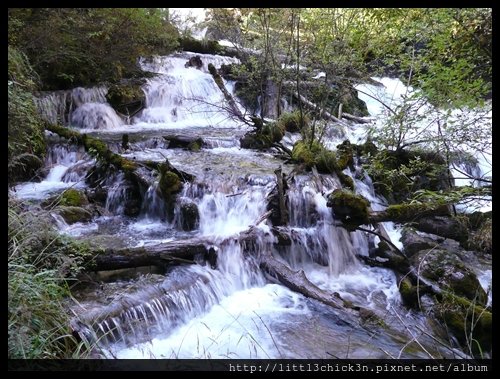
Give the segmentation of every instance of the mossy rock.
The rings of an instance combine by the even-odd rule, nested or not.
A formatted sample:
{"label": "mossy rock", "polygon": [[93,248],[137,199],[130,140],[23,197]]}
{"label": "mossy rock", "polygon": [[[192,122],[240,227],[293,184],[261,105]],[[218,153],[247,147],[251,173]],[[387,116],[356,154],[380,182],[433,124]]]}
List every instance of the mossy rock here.
{"label": "mossy rock", "polygon": [[179,177],[174,173],[170,171],[167,171],[160,169],[160,175],[159,188],[164,198],[167,199],[171,198],[172,195],[178,193],[182,188],[182,183]]}
{"label": "mossy rock", "polygon": [[274,142],[275,143],[280,142],[284,135],[284,131],[279,127],[277,123],[267,123],[262,125],[262,126],[258,132],[253,132],[245,134],[240,140],[240,146],[244,148],[262,150],[270,148]]}
{"label": "mossy rock", "polygon": [[332,208],[332,211],[335,218],[339,218],[346,226],[352,226],[354,229],[356,226],[369,223],[368,216],[368,207],[370,206],[370,202],[365,198],[350,191],[341,189],[336,189],[328,196],[327,206]]}
{"label": "mossy rock", "polygon": [[337,145],[337,165],[340,170],[344,170],[348,167],[353,167],[354,163],[354,150],[349,140],[345,140],[342,144]]}
{"label": "mossy rock", "polygon": [[356,190],[355,189],[354,180],[350,176],[345,174],[341,171],[337,171],[337,174],[341,183],[343,186],[344,187],[352,191]]}
{"label": "mossy rock", "polygon": [[251,149],[261,150],[270,148],[273,142],[272,138],[267,135],[259,133],[248,133],[243,136],[240,140],[240,145],[242,148]]}
{"label": "mossy rock", "polygon": [[324,149],[322,145],[315,141],[311,145],[308,141],[300,140],[295,143],[292,150],[292,160],[298,163],[304,163],[308,169],[316,164],[318,154]]}
{"label": "mossy rock", "polygon": [[187,231],[191,231],[197,228],[199,224],[200,215],[199,212],[198,207],[195,203],[191,202],[182,202],[180,206],[180,225],[183,230]]}
{"label": "mossy rock", "polygon": [[85,194],[82,192],[73,188],[71,188],[64,191],[60,196],[59,205],[64,206],[70,206],[81,207],[90,204]]}
{"label": "mossy rock", "polygon": [[78,222],[88,222],[92,220],[92,216],[91,212],[83,208],[74,206],[60,206],[56,208],[56,212],[64,219],[66,223],[71,224]]}
{"label": "mossy rock", "polygon": [[480,357],[482,353],[490,351],[492,346],[492,313],[481,306],[462,297],[449,293],[444,295],[436,310],[436,315],[442,320],[464,347],[471,347],[474,354]]}
{"label": "mossy rock", "polygon": [[322,149],[316,156],[315,160],[316,162],[316,167],[319,173],[332,174],[340,170],[337,165],[337,161],[335,152],[326,149]]}
{"label": "mossy rock", "polygon": [[478,279],[474,272],[464,264],[457,254],[447,250],[433,248],[421,251],[414,255],[411,259],[412,264],[420,269],[422,276],[436,283],[442,288],[446,289],[458,296],[464,297],[481,305],[485,305],[487,301],[487,296]]}
{"label": "mossy rock", "polygon": [[129,105],[134,104],[142,104],[146,100],[146,96],[143,91],[140,84],[127,83],[123,84],[115,84],[108,88],[108,92],[106,95],[106,99],[111,106],[116,110],[121,111]]}
{"label": "mossy rock", "polygon": [[400,281],[399,286],[399,290],[404,304],[409,307],[414,308],[418,308],[418,296],[417,287],[413,286],[410,279],[407,276]]}
{"label": "mossy rock", "polygon": [[[462,246],[467,242],[468,236],[468,230],[466,224],[457,218],[435,215],[432,217],[421,218],[415,227],[424,232],[430,233],[444,237],[453,239],[460,242]],[[444,206],[439,209],[440,213],[448,213],[448,207]]]}

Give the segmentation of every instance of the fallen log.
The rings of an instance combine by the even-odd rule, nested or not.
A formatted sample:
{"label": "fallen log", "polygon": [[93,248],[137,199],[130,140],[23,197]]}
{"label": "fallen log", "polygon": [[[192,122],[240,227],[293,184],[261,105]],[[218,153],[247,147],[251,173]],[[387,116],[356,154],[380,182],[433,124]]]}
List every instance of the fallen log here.
{"label": "fallen log", "polygon": [[234,99],[227,89],[226,89],[222,78],[213,64],[209,63],[208,65],[208,69],[214,80],[217,85],[223,94],[225,99],[228,103],[233,114],[235,116],[243,122],[248,123],[248,122],[243,115],[237,105]]}
{"label": "fallen log", "polygon": [[318,111],[320,116],[324,119],[328,121],[332,121],[340,124],[345,125],[345,122],[344,122],[333,115],[324,109],[320,108],[318,105],[313,103],[303,96],[298,94],[297,92],[293,92],[293,96],[299,100],[305,105],[309,108],[314,111]]}
{"label": "fallen log", "polygon": [[195,263],[196,257],[202,257],[208,259],[209,255],[213,253],[214,249],[208,241],[199,239],[190,239],[161,243],[154,245],[138,247],[116,249],[108,248],[96,255],[92,260],[89,268],[94,271],[102,271],[145,266],[164,266],[168,263]]}
{"label": "fallen log", "polygon": [[342,112],[342,118],[345,118],[349,120],[354,121],[358,123],[364,124],[369,123],[373,121],[373,119],[369,118],[362,117],[356,116],[353,115],[345,112]]}
{"label": "fallen log", "polygon": [[45,123],[45,128],[54,133],[69,140],[69,141],[84,147],[86,151],[92,151],[107,163],[113,166],[118,170],[122,171],[128,178],[147,188],[153,183],[152,177],[143,171],[147,169],[145,165],[141,165],[137,161],[133,161],[123,157],[120,155],[112,152],[105,143],[100,140],[59,125],[49,123]]}
{"label": "fallen log", "polygon": [[276,277],[281,283],[293,291],[301,293],[305,296],[319,301],[327,305],[337,309],[344,309],[344,302],[337,293],[332,294],[319,288],[309,281],[302,270],[298,271],[291,270],[288,266],[274,258],[271,254],[267,253],[260,256],[260,267],[268,272],[272,276]]}

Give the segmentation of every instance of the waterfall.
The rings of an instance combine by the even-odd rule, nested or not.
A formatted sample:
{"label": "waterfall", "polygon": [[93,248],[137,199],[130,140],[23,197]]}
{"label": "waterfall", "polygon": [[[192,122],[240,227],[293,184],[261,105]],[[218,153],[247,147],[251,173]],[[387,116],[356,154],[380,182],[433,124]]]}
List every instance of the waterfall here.
{"label": "waterfall", "polygon": [[[213,126],[220,127],[224,126],[235,127],[235,122],[230,119],[230,115],[224,111],[224,97],[208,71],[208,64],[212,64],[217,68],[224,64],[238,63],[237,58],[223,57],[205,54],[181,53],[166,57],[142,58],[139,63],[143,70],[160,74],[159,76],[149,79],[145,87],[146,99],[146,106],[141,115],[134,120],[136,124],[142,126],[150,125],[161,126],[166,124],[172,127],[191,127],[198,126],[202,127]],[[201,56],[202,66],[198,69],[194,67],[186,67],[186,61],[195,56]],[[232,83],[225,82],[226,86],[232,91]]]}
{"label": "waterfall", "polygon": [[44,119],[50,123],[67,125],[71,122],[72,113],[79,107],[87,103],[106,103],[106,96],[108,88],[103,86],[88,88],[78,87],[71,90],[57,91],[50,91],[40,92],[39,96],[35,97],[35,103],[40,114]]}
{"label": "waterfall", "polygon": [[[131,186],[130,177],[112,169],[102,176],[103,163],[61,139],[51,141],[45,163],[46,175],[40,183],[23,183],[15,188],[15,196],[39,203],[69,187],[84,188],[94,211],[92,220],[69,225],[54,211],[53,217],[61,232],[82,238],[93,237],[115,249],[141,249],[172,242],[183,246],[196,241],[206,247],[208,258],[202,253],[172,262],[166,259],[153,268],[143,267],[96,274],[100,285],[74,295],[80,302],[71,310],[87,335],[108,358],[330,358],[329,352],[358,357],[385,357],[380,347],[396,357],[422,358],[419,348],[404,349],[411,338],[392,313],[395,306],[408,325],[427,322],[426,315],[415,315],[402,308],[395,274],[387,269],[367,266],[362,261],[379,243],[378,237],[359,231],[351,232],[342,227],[326,204],[328,195],[341,185],[336,175],[321,175],[314,171],[297,173],[296,167],[266,151],[241,149],[239,139],[249,129],[231,118],[224,107],[224,98],[207,69],[210,63],[217,67],[240,62],[235,58],[185,52],[163,57],[140,58],[139,63],[142,70],[154,73],[145,83],[146,107],[126,126],[106,101],[107,87],[41,93],[37,100],[38,109],[45,119],[81,129],[98,137],[117,153],[134,162],[147,173],[137,186]],[[337,292],[345,300],[375,313],[386,325],[375,323],[366,326],[354,311],[330,308],[287,288],[273,274],[258,267],[261,254],[270,254],[324,291]],[[276,180],[274,172],[279,166],[286,175],[288,187],[286,204],[289,215],[289,224],[277,227],[264,217]],[[174,167],[193,176],[174,197],[165,200],[158,188],[159,177],[144,168],[166,160]],[[369,199],[374,212],[388,207],[384,199],[376,195],[370,178],[360,170],[355,173],[348,169],[343,172],[354,180],[355,192]],[[364,126],[346,124],[345,130],[324,133],[325,145],[334,147],[344,135],[353,140],[364,135]],[[163,137],[176,134],[204,140],[200,149],[173,148]],[[400,247],[401,230],[392,223],[383,223],[393,243]],[[406,90],[376,87],[387,103]],[[195,211],[197,219],[192,228],[185,228],[185,206]],[[302,136],[287,132],[284,143],[289,147]],[[381,107],[367,100],[369,111],[381,116]],[[130,134],[128,149],[119,146],[122,133]],[[196,60],[200,57],[201,65],[197,68],[185,64]],[[234,82],[224,81],[229,93],[234,91]],[[483,282],[491,281],[491,271],[482,278]],[[472,166],[463,168],[477,174]],[[174,209],[174,219],[166,217]],[[387,86],[396,84],[383,79]]]}

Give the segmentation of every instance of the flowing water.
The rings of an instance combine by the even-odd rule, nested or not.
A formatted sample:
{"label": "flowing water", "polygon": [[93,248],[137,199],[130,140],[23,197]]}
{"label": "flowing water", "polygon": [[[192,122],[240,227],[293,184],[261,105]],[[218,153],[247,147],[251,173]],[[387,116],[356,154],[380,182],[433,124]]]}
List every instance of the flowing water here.
{"label": "flowing water", "polygon": [[[140,60],[141,69],[159,74],[145,84],[146,108],[127,125],[105,102],[105,88],[67,91],[43,95],[38,102],[39,110],[48,120],[61,122],[103,139],[112,149],[133,160],[162,162],[166,157],[174,167],[196,176],[193,183],[186,183],[178,198],[173,220],[167,221],[164,201],[157,195],[156,182],[144,191],[139,216],[126,217],[125,206],[130,196],[121,174],[108,177],[102,185],[107,191],[104,214],[87,223],[68,224],[54,214],[60,231],[83,239],[101,238],[114,246],[132,247],[198,238],[208,241],[217,254],[217,265],[201,264],[182,265],[131,277],[105,281],[100,285],[78,293],[80,304],[73,310],[88,333],[88,338],[98,339],[102,356],[110,358],[326,358],[451,357],[452,353],[421,332],[438,328],[425,314],[409,311],[402,306],[394,273],[390,270],[365,266],[357,257],[369,254],[379,241],[371,235],[338,227],[330,209],[326,207],[326,196],[341,185],[337,178],[316,173],[296,175],[291,167],[269,153],[240,149],[239,139],[248,129],[230,117],[223,108],[223,96],[206,69],[209,62],[217,66],[237,62],[235,58],[201,55],[202,68],[185,67],[185,62],[195,54],[183,53]],[[46,163],[49,172],[43,182],[19,184],[15,189],[16,197],[38,201],[69,187],[87,189],[85,178],[95,161],[83,151],[49,136],[52,141]],[[262,273],[254,257],[269,252],[295,270],[302,270],[310,281],[323,289],[338,293],[346,300],[370,310],[377,316],[371,321],[350,311],[333,309],[290,290]],[[290,240],[289,245],[280,245],[266,222],[257,222],[266,211],[268,195],[276,184],[274,172],[279,166],[289,178],[288,203],[291,224],[280,229]],[[374,210],[385,209],[385,200],[376,196],[369,176],[347,171],[353,178],[358,192],[370,200]],[[199,152],[170,147],[161,136],[176,133],[204,138],[205,144]],[[197,204],[200,216],[197,229],[184,232],[179,205],[184,202]],[[256,241],[250,246],[232,238],[255,224]],[[353,125],[338,134],[355,141],[361,132],[361,125]],[[384,223],[393,242],[400,246],[400,230],[391,223]],[[123,133],[130,135],[130,148],[124,152],[119,146]],[[486,287],[491,279],[491,271],[480,278]],[[292,143],[300,136],[288,134],[284,140]],[[228,90],[233,91],[234,83],[225,81]],[[328,141],[332,145],[342,142],[339,138]],[[369,103],[369,110],[377,115],[377,110]],[[417,337],[420,345],[408,342]]]}

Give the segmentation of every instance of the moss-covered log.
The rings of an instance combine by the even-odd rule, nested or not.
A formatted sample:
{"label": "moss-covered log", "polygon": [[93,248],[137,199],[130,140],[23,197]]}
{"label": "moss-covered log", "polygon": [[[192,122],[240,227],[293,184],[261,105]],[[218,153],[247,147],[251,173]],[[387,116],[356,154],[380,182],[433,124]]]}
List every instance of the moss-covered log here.
{"label": "moss-covered log", "polygon": [[411,204],[402,204],[392,205],[383,211],[375,211],[369,212],[370,203],[367,199],[350,191],[344,190],[335,190],[329,195],[327,205],[332,208],[333,215],[343,222],[345,226],[354,229],[359,226],[365,224],[375,224],[386,221],[401,222],[411,222],[433,215],[445,215],[449,214],[447,207],[440,204],[431,203],[427,204],[421,204],[417,203]]}

